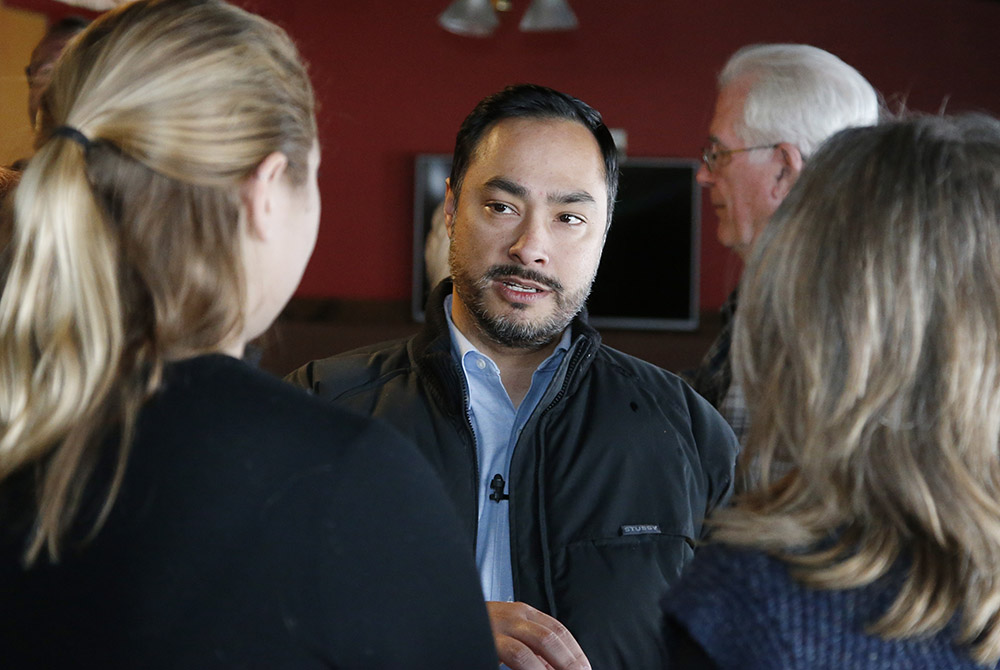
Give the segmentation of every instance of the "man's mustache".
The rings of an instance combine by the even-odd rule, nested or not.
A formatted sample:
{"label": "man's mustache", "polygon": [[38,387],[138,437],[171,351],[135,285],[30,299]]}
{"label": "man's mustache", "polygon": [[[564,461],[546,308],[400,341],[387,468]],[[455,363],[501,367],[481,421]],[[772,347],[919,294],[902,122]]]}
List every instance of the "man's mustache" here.
{"label": "man's mustache", "polygon": [[518,278],[527,280],[543,286],[557,293],[562,293],[564,289],[563,285],[556,279],[545,275],[537,271],[525,268],[515,265],[498,265],[490,268],[482,278],[484,282],[496,279],[502,277]]}

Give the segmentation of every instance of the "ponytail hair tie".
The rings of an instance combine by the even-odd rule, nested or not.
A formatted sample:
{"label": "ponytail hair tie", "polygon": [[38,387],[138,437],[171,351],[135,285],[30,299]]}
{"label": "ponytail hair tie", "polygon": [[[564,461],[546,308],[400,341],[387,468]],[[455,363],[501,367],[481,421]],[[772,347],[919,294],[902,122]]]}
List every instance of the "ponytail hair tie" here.
{"label": "ponytail hair tie", "polygon": [[52,133],[53,136],[59,136],[67,138],[76,142],[83,148],[85,152],[89,151],[93,143],[80,131],[70,126],[63,125],[54,129]]}

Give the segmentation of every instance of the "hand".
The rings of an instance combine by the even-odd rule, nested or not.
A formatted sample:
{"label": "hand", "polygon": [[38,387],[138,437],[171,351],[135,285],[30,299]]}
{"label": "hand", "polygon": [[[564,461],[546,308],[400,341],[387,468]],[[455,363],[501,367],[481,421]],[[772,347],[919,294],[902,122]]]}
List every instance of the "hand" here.
{"label": "hand", "polygon": [[518,602],[500,602],[488,601],[486,604],[500,661],[513,670],[590,670],[591,666],[578,643],[566,627],[554,618],[524,603]]}

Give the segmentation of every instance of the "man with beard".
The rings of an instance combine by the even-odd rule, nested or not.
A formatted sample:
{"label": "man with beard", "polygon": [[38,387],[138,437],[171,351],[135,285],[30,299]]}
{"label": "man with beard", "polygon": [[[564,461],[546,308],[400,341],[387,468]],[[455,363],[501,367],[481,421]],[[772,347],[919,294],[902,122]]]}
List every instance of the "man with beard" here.
{"label": "man with beard", "polygon": [[672,374],[603,345],[582,310],[597,270],[617,191],[618,166],[614,143],[598,112],[579,100],[545,87],[521,84],[480,101],[459,130],[445,204],[452,280],[440,283],[429,298],[425,328],[410,340],[384,343],[308,364],[291,375],[292,380],[339,404],[388,421],[420,446],[440,475],[468,526],[501,660],[513,669],[663,667],[661,598],[693,554],[706,514],[728,497],[736,449],[733,433],[710,405]]}

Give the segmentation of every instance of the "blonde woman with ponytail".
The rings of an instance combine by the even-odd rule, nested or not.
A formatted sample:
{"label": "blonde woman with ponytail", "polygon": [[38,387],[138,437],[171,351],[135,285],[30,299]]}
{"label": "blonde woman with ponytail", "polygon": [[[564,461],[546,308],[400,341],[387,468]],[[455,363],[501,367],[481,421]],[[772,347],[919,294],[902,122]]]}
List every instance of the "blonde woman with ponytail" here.
{"label": "blonde woman with ponytail", "polygon": [[713,534],[665,602],[675,668],[734,668],[926,670],[996,668],[1000,659],[1000,121],[983,116],[910,118],[840,133],[818,151],[772,220],[752,256],[741,287],[733,350],[753,421],[740,466],[760,471],[759,483],[712,518]]}
{"label": "blonde woman with ponytail", "polygon": [[312,90],[303,65],[287,35],[269,22],[219,0],[141,0],[105,14],[69,45],[41,101],[39,145],[14,194],[11,236],[0,258],[0,502],[0,663],[5,667],[290,667],[497,667],[472,556],[438,481],[411,446],[386,429],[323,404],[240,361],[244,345],[267,328],[293,293],[314,245],[321,208],[316,180],[319,156]]}

